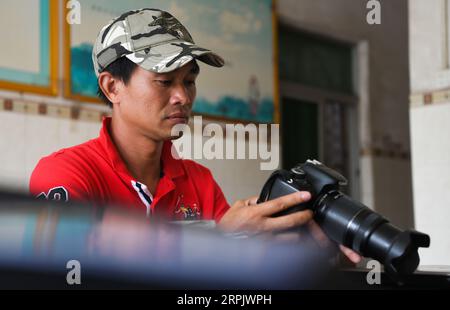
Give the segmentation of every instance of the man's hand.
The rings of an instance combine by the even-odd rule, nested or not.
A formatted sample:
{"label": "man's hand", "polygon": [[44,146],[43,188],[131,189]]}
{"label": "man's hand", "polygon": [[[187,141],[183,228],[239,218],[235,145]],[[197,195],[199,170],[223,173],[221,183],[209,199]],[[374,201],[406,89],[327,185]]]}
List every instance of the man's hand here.
{"label": "man's hand", "polygon": [[[310,193],[303,191],[280,197],[276,199],[257,204],[258,197],[252,197],[248,199],[235,202],[231,208],[226,212],[218,224],[218,228],[226,232],[242,232],[251,235],[269,232],[274,232],[281,231],[304,225],[308,225],[310,232],[317,241],[324,246],[328,246],[331,242],[318,225],[312,220],[313,216],[313,212],[309,210],[295,212],[287,215],[276,217],[272,217],[272,215],[301,203],[307,202],[311,197]],[[355,252],[341,245],[340,249],[348,259],[354,263],[358,263],[362,257]]]}
{"label": "man's hand", "polygon": [[307,201],[311,198],[310,192],[297,192],[292,194],[258,204],[256,204],[258,197],[254,197],[244,200],[239,200],[225,213],[218,225],[218,228],[226,232],[243,232],[249,234],[257,234],[265,232],[279,231],[296,227],[305,224],[311,220],[313,216],[312,211],[308,210],[296,212],[286,215],[278,217],[270,217],[273,215],[288,208]]}

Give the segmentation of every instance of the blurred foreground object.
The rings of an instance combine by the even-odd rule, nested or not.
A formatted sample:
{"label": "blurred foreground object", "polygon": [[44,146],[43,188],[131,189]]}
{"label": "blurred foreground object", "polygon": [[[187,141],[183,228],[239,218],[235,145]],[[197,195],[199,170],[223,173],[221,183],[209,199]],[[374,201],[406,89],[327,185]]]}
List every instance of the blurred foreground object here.
{"label": "blurred foreground object", "polygon": [[126,210],[112,207],[99,208],[88,205],[57,203],[9,194],[0,194],[0,288],[70,288],[65,279],[70,270],[66,266],[69,261],[76,260],[81,264],[81,288],[166,288],[185,289],[200,288],[297,289],[312,288],[320,284],[330,269],[329,259],[330,253],[306,241],[302,246],[270,241],[259,238],[237,239],[224,236],[213,229],[201,227],[211,225],[201,222],[176,225],[161,221],[150,220]]}

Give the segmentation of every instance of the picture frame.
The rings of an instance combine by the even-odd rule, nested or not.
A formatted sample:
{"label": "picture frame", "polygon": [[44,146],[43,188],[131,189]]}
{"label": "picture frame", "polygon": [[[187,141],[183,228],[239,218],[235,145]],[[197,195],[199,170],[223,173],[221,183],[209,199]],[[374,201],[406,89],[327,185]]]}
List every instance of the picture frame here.
{"label": "picture frame", "polygon": [[[2,52],[9,56],[0,60],[0,89],[54,96],[58,95],[58,69],[59,35],[58,31],[59,7],[58,0],[17,1],[7,0],[12,3],[2,3],[4,8],[0,14],[9,18],[0,18],[1,22],[8,23],[8,27],[4,27],[7,31],[14,30],[2,36]],[[14,20],[8,17],[15,16]]]}

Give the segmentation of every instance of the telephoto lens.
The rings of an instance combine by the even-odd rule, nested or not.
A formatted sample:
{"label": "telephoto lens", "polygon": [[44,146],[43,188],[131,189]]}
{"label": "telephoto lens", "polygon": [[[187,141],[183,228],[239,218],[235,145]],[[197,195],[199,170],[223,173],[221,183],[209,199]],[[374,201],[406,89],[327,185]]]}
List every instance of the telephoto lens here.
{"label": "telephoto lens", "polygon": [[414,272],[419,264],[420,260],[418,253],[418,247],[428,247],[430,243],[429,235],[413,230],[404,231],[393,225],[385,218],[361,203],[356,201],[339,191],[340,187],[346,185],[347,181],[343,176],[316,160],[309,160],[296,166],[289,171],[285,170],[278,170],[274,172],[264,185],[258,201],[262,202],[299,191],[309,191],[312,197],[309,201],[274,215],[278,216],[302,210],[309,209],[314,212],[314,219],[330,239],[351,249],[366,257],[370,257],[383,263],[386,272],[394,279],[399,280],[403,276]]}

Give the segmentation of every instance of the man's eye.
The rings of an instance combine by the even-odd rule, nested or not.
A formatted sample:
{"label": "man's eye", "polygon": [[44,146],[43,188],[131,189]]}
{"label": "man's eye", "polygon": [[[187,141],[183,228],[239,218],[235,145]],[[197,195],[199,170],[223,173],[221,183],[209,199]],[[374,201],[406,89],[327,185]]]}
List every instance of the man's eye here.
{"label": "man's eye", "polygon": [[158,83],[163,86],[170,86],[172,82],[171,80],[157,80]]}
{"label": "man's eye", "polygon": [[195,86],[195,81],[186,81],[186,83],[185,81],[186,85],[191,86]]}

